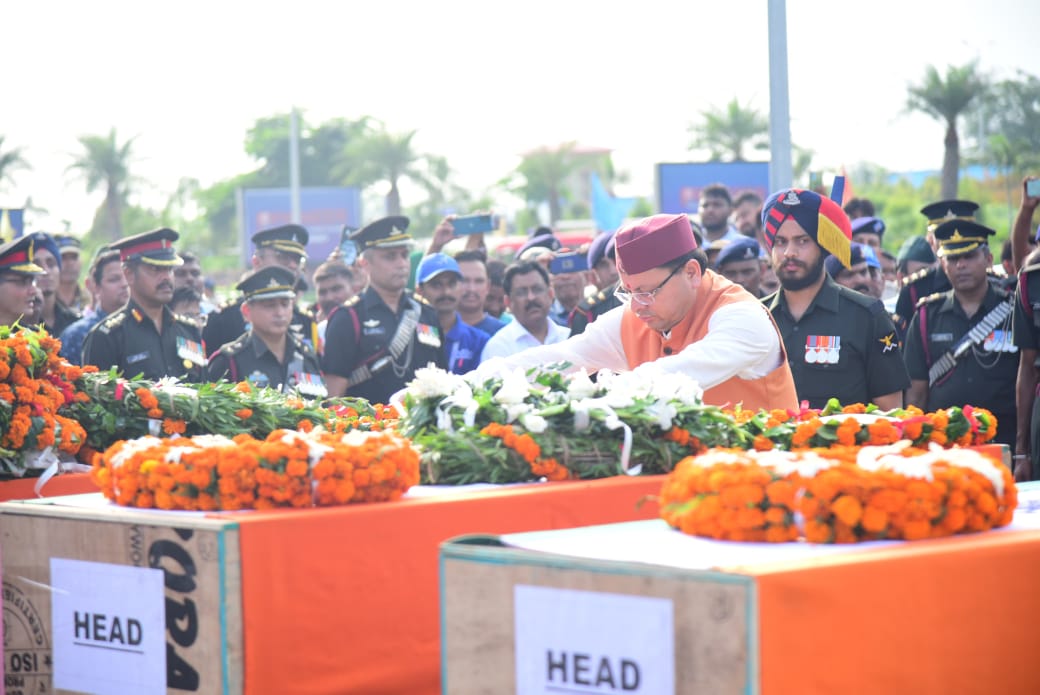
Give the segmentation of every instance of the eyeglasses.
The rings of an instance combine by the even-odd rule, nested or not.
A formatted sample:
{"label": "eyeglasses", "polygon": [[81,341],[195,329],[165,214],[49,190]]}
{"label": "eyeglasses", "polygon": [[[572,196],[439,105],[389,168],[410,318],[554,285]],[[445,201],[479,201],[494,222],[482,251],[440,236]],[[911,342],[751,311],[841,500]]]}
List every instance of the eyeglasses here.
{"label": "eyeglasses", "polygon": [[621,302],[628,303],[634,300],[638,304],[645,306],[653,304],[657,295],[669,281],[673,277],[682,269],[686,266],[682,264],[675,267],[664,280],[653,289],[649,291],[641,292],[630,292],[624,289],[619,285],[614,294]]}

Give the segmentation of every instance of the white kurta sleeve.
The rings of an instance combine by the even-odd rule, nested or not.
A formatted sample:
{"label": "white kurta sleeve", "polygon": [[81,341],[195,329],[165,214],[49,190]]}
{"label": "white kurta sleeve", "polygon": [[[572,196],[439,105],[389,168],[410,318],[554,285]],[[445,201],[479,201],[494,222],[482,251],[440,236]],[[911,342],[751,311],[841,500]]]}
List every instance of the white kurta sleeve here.
{"label": "white kurta sleeve", "polygon": [[675,355],[663,357],[637,367],[636,371],[645,373],[682,372],[697,380],[703,389],[708,389],[734,376],[746,379],[761,378],[779,366],[782,358],[779,335],[769,317],[767,308],[758,302],[742,301],[722,306],[713,313],[708,322],[708,331],[704,338],[689,345]]}
{"label": "white kurta sleeve", "polygon": [[476,370],[481,377],[492,375],[503,369],[519,367],[527,368],[561,362],[571,363],[570,371],[584,368],[590,371],[601,369],[624,371],[628,368],[621,341],[621,321],[625,308],[617,307],[601,316],[587,326],[584,332],[559,343],[532,347],[504,358],[495,358],[481,363]]}

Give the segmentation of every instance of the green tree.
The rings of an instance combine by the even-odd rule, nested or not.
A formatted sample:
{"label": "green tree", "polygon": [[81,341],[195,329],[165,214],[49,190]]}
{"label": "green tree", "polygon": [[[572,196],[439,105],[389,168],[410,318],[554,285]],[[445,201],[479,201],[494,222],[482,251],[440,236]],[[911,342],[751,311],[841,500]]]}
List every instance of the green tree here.
{"label": "green tree", "polygon": [[93,231],[98,230],[109,242],[123,237],[123,225],[122,212],[134,181],[130,172],[134,137],[120,144],[117,138],[116,129],[112,128],[107,135],[81,135],[78,140],[84,151],[72,155],[74,160],[67,170],[76,172],[85,183],[87,192],[92,193],[100,189],[104,191],[103,214],[96,217]]}
{"label": "green tree", "polygon": [[960,143],[957,126],[959,117],[987,92],[988,80],[979,70],[977,60],[961,67],[948,66],[944,77],[934,66],[927,66],[922,82],[908,86],[908,109],[922,112],[945,124],[944,151],[941,178],[941,195],[944,199],[957,197],[960,162]]}
{"label": "green tree", "polygon": [[758,150],[768,150],[768,119],[750,106],[742,106],[736,97],[722,108],[711,107],[701,113],[701,122],[689,125],[688,131],[694,136],[689,146],[691,150],[703,149],[709,152],[710,161],[746,161],[745,152],[748,147]]}
{"label": "green tree", "polygon": [[[237,248],[238,238],[236,234],[236,191],[241,188],[260,187],[286,187],[290,182],[289,147],[290,124],[288,112],[257,119],[246,135],[243,150],[257,162],[257,169],[218,182],[195,193],[195,200],[206,222],[206,230],[200,233],[200,244]],[[356,121],[341,118],[328,120],[312,128],[301,114],[299,118],[299,134],[300,178],[302,186],[324,186],[341,184],[351,167],[345,158],[345,150],[350,143],[367,132],[369,119],[365,116]]]}
{"label": "green tree", "polygon": [[541,147],[525,154],[517,168],[499,183],[511,192],[522,197],[533,209],[544,202],[548,207],[551,227],[564,217],[564,207],[568,200],[573,212],[580,212],[581,206],[572,201],[572,186],[580,176],[596,171],[609,183],[614,174],[609,157],[599,153],[588,154],[578,151],[575,142],[569,142],[556,147]]}
{"label": "green tree", "polygon": [[[311,127],[302,115],[298,115],[300,182],[302,186],[325,186],[337,184],[343,176],[336,172],[344,167],[344,152],[348,145],[368,130],[368,118],[363,118],[357,121],[339,118]],[[256,171],[256,185],[274,187],[288,186],[290,182],[290,114],[286,113],[262,118],[257,120],[247,134],[244,147],[246,153],[253,157],[261,166]]]}
{"label": "green tree", "polygon": [[487,195],[475,201],[469,191],[458,184],[446,157],[435,155],[426,155],[421,176],[418,181],[426,193],[426,198],[415,205],[408,207],[406,211],[411,223],[410,229],[414,235],[422,236],[431,235],[437,224],[446,214],[452,213],[463,215],[492,208],[491,200]]}
{"label": "green tree", "polygon": [[1040,166],[1040,77],[1019,71],[1014,79],[1006,79],[992,85],[984,100],[977,100],[965,115],[965,133],[976,135],[975,147],[965,153],[971,161],[984,165],[1000,167],[1007,175],[1019,178]]}
{"label": "green tree", "polygon": [[4,143],[5,137],[0,135],[0,184],[14,182],[14,172],[30,168],[28,163],[24,156],[22,148],[16,148],[4,149]]}
{"label": "green tree", "polygon": [[389,190],[385,198],[387,215],[399,215],[402,209],[399,185],[402,179],[408,179],[426,188],[430,185],[428,177],[437,171],[430,172],[430,162],[427,156],[416,151],[412,141],[417,132],[413,130],[402,133],[389,132],[381,123],[377,129],[370,131],[348,144],[345,150],[345,157],[336,172],[348,184],[367,186],[382,182],[389,184]]}

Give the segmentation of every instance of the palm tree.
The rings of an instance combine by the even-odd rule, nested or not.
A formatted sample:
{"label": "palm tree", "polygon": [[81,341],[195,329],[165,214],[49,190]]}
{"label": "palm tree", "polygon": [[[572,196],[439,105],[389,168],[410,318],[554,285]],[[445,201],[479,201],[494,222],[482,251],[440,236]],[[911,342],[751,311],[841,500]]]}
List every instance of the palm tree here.
{"label": "palm tree", "polygon": [[386,131],[385,126],[360,136],[346,145],[345,159],[338,168],[338,173],[348,184],[369,185],[382,181],[389,183],[390,189],[386,196],[386,215],[400,215],[402,209],[398,182],[404,177],[426,186],[424,171],[426,156],[415,151],[411,142],[417,131],[413,130],[405,133],[393,133]]}
{"label": "palm tree", "polygon": [[0,184],[6,182],[13,183],[13,173],[20,169],[26,169],[30,168],[24,156],[21,148],[13,148],[5,150],[3,146],[4,142],[4,136],[0,136]]}
{"label": "palm tree", "polygon": [[976,99],[981,97],[988,89],[988,79],[979,71],[977,60],[960,67],[948,66],[944,78],[934,66],[927,66],[922,83],[908,86],[908,109],[922,112],[945,123],[946,129],[944,140],[944,153],[941,178],[941,195],[945,200],[957,197],[960,160],[960,146],[957,128],[957,120]]}
{"label": "palm tree", "polygon": [[711,162],[725,159],[732,161],[745,161],[745,149],[749,146],[759,150],[768,148],[768,132],[769,126],[767,118],[749,106],[742,106],[735,97],[722,109],[713,107],[701,112],[702,123],[690,125],[688,129],[694,136],[689,149],[708,149]]}
{"label": "palm tree", "polygon": [[550,226],[554,225],[562,216],[561,201],[568,197],[567,182],[580,168],[588,164],[588,158],[575,153],[576,143],[570,142],[554,148],[544,147],[528,152],[524,155],[513,176],[515,181],[510,188],[530,203],[537,204],[545,201],[549,206]]}
{"label": "palm tree", "polygon": [[102,187],[105,193],[103,205],[105,212],[104,227],[108,238],[113,241],[122,237],[122,212],[133,180],[129,171],[132,155],[131,148],[134,137],[121,144],[118,143],[115,127],[106,135],[82,135],[78,139],[85,151],[77,155],[73,154],[74,160],[67,170],[76,171],[85,182],[87,192],[92,193]]}

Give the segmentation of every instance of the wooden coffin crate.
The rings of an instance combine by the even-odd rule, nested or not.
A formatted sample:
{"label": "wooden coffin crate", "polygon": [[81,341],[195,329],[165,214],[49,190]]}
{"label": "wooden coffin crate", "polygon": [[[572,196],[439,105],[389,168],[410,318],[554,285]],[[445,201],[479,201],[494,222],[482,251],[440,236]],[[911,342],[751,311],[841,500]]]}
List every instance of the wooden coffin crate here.
{"label": "wooden coffin crate", "polygon": [[3,569],[4,681],[7,695],[72,692],[153,693],[240,693],[243,689],[241,586],[238,523],[188,514],[171,514],[116,508],[84,508],[27,502],[0,503],[0,549]]}

